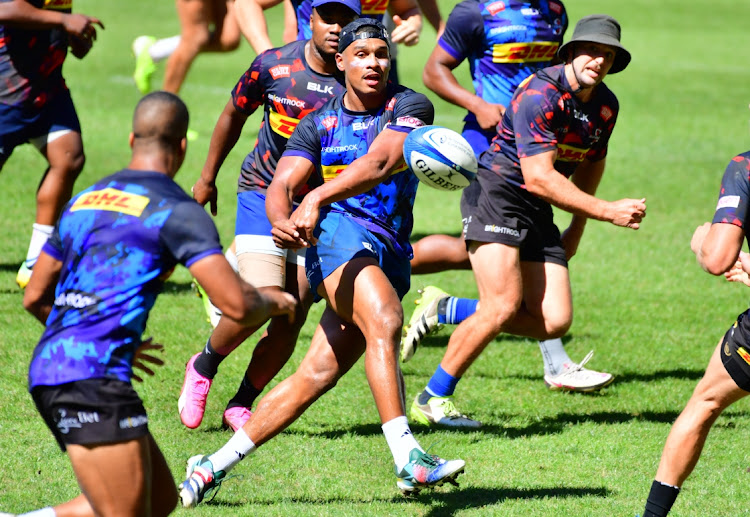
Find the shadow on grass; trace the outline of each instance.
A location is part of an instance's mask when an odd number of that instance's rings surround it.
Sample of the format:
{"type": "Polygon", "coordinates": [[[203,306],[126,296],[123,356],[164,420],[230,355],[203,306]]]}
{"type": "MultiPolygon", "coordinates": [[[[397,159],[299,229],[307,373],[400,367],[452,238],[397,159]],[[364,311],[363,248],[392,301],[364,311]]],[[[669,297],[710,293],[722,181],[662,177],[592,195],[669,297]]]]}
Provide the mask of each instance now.
{"type": "Polygon", "coordinates": [[[18,270],[23,260],[23,258],[22,258],[16,263],[10,264],[0,263],[0,273],[5,272],[13,273],[17,273],[18,270]]]}
{"type": "Polygon", "coordinates": [[[425,515],[431,517],[441,517],[454,515],[458,511],[498,504],[508,500],[521,500],[553,498],[607,497],[611,492],[604,487],[565,487],[560,486],[548,488],[489,488],[475,487],[453,490],[449,492],[427,492],[415,498],[431,504],[431,508],[425,515]]]}
{"type": "Polygon", "coordinates": [[[430,506],[424,515],[432,517],[452,516],[458,511],[498,504],[508,500],[521,500],[555,498],[607,497],[611,492],[604,487],[570,487],[558,486],[547,488],[497,488],[475,487],[453,489],[448,491],[440,490],[426,490],[417,496],[408,498],[397,496],[364,500],[346,496],[322,498],[310,497],[286,497],[279,499],[244,502],[222,502],[220,494],[216,500],[203,503],[207,506],[219,507],[239,507],[251,505],[277,505],[281,503],[319,506],[330,504],[366,505],[375,502],[399,505],[409,505],[416,502],[430,506]]]}

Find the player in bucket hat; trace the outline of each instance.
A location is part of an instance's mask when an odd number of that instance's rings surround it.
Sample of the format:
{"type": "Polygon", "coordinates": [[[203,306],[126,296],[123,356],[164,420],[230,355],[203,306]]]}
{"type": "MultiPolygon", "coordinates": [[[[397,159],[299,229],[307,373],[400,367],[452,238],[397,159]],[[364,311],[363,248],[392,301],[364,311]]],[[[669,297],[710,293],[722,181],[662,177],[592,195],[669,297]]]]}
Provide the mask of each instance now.
{"type": "Polygon", "coordinates": [[[603,44],[612,47],[616,49],[616,55],[614,61],[608,73],[611,74],[617,73],[625,69],[631,60],[631,54],[624,48],[620,42],[621,29],[619,23],[613,18],[607,15],[599,14],[593,14],[585,17],[579,20],[576,25],[571,40],[566,43],[559,48],[557,54],[560,59],[565,61],[568,51],[572,49],[577,42],[590,42],[603,44]]]}

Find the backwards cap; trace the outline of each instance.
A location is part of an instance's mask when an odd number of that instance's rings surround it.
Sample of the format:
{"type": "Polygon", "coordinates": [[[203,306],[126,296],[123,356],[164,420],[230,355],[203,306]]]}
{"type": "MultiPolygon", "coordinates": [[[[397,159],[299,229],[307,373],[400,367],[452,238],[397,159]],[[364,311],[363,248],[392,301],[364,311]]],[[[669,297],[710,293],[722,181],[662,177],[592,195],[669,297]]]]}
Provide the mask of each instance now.
{"type": "Polygon", "coordinates": [[[356,40],[376,38],[390,44],[390,40],[388,32],[384,25],[380,22],[371,18],[360,18],[346,25],[342,30],[339,36],[338,52],[341,53],[356,40]]]}

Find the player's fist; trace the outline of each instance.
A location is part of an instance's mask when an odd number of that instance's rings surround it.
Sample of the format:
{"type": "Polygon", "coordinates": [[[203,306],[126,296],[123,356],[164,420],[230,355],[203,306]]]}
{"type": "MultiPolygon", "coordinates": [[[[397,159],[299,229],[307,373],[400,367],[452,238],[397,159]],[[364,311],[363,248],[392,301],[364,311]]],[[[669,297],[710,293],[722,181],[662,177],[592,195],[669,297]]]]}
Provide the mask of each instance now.
{"type": "Polygon", "coordinates": [[[623,199],[609,203],[607,220],[618,226],[630,228],[638,230],[641,222],[646,215],[646,198],[640,199],[623,199]]]}

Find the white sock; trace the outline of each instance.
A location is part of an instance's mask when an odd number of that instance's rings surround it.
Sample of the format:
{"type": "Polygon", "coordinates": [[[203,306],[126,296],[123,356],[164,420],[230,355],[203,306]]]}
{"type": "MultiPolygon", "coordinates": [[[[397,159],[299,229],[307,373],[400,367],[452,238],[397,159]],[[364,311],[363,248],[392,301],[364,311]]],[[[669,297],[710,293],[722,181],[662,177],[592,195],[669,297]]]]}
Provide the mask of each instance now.
{"type": "Polygon", "coordinates": [[[231,247],[226,250],[225,254],[224,254],[230,265],[235,272],[239,272],[238,264],[238,260],[236,255],[234,251],[232,251],[231,247]]]}
{"type": "Polygon", "coordinates": [[[241,427],[235,433],[231,439],[218,451],[208,457],[213,466],[214,472],[221,470],[228,472],[243,459],[256,450],[256,446],[245,433],[241,427]]]}
{"type": "Polygon", "coordinates": [[[17,517],[56,517],[56,511],[51,507],[47,507],[42,509],[22,514],[17,517]]]}
{"type": "Polygon", "coordinates": [[[391,451],[397,470],[400,471],[409,461],[409,454],[415,448],[424,451],[414,437],[410,429],[406,416],[399,416],[385,423],[381,426],[388,445],[391,451]]]}
{"type": "Polygon", "coordinates": [[[54,229],[53,226],[34,223],[33,226],[32,234],[26,258],[26,264],[31,269],[36,262],[43,246],[51,235],[54,229]]]}
{"type": "Polygon", "coordinates": [[[180,40],[180,35],[157,40],[149,49],[149,54],[154,62],[158,62],[169,57],[174,52],[178,45],[180,40]]]}
{"type": "Polygon", "coordinates": [[[542,354],[544,365],[544,371],[545,375],[557,375],[562,372],[564,362],[565,363],[572,363],[572,361],[565,350],[561,338],[556,338],[544,341],[539,341],[539,346],[542,354]]]}

